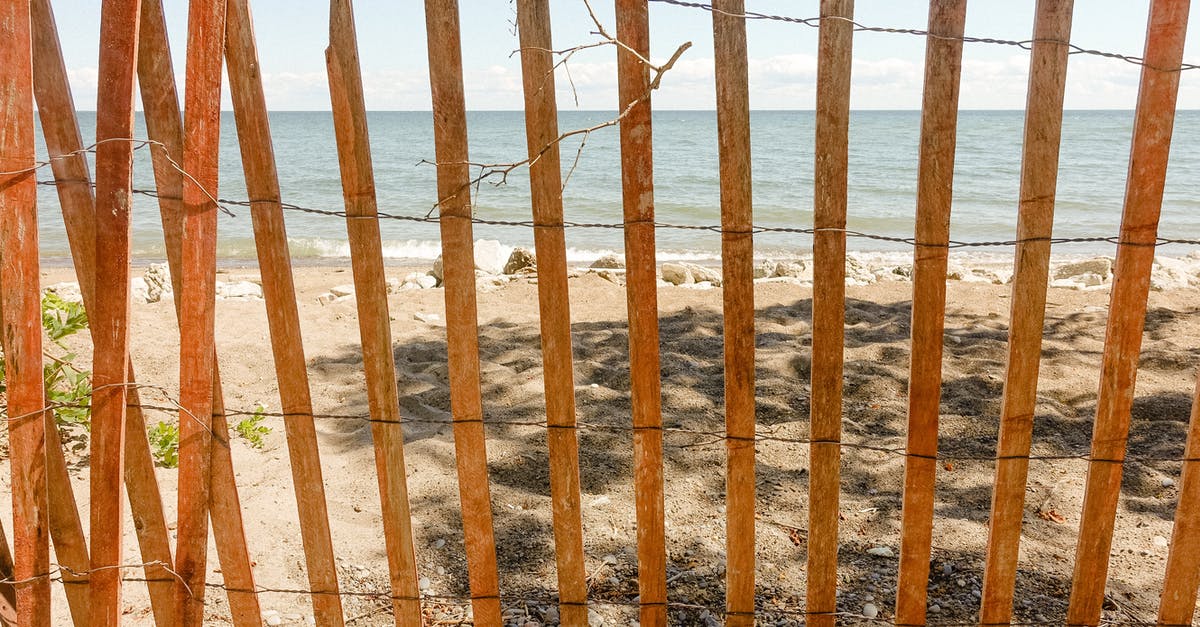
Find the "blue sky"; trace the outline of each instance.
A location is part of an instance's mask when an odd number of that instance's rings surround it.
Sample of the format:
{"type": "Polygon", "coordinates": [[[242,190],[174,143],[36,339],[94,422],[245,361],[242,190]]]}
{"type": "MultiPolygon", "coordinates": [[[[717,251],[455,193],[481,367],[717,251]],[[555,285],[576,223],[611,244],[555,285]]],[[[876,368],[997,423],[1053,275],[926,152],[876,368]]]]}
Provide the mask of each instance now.
{"type": "MultiPolygon", "coordinates": [[[[308,0],[251,0],[269,108],[276,110],[328,110],[329,104],[323,53],[327,40],[327,3],[308,0]]],[[[355,5],[368,108],[375,110],[426,110],[430,107],[423,6],[418,0],[359,0],[355,5]]],[[[468,109],[521,109],[520,61],[510,54],[517,48],[512,0],[461,0],[465,80],[468,109]]],[[[759,20],[748,24],[752,107],[758,109],[810,109],[814,107],[817,30],[811,27],[759,20]]],[[[652,58],[662,61],[686,40],[694,44],[664,80],[653,104],[659,109],[712,109],[714,101],[711,16],[701,10],[651,3],[652,58]]],[[[856,33],[851,106],[857,109],[919,109],[925,39],[905,34],[856,33]]],[[[1029,52],[1010,46],[968,43],[965,47],[961,109],[1023,109],[1029,52]]],[[[1080,46],[1141,56],[1149,0],[1076,0],[1072,41],[1080,46]]],[[[78,108],[95,109],[100,0],[55,0],[54,5],[78,108]]],[[[1136,102],[1138,67],[1119,60],[1073,55],[1068,68],[1067,108],[1130,109],[1136,102]]],[[[569,65],[574,94],[562,72],[558,80],[560,109],[610,110],[616,107],[615,51],[609,46],[576,54],[569,65]]],[[[973,0],[968,3],[967,35],[1020,40],[1031,37],[1034,0],[973,0]]],[[[859,0],[854,18],[867,26],[925,27],[927,3],[909,0],[859,0]]],[[[581,0],[552,0],[555,47],[564,48],[597,40],[581,0]]],[[[178,82],[182,86],[186,32],[186,1],[165,0],[178,82]]],[[[748,10],[805,17],[818,14],[817,0],[747,0],[748,10]]],[[[1200,69],[1182,74],[1179,108],[1200,108],[1200,69]]],[[[1200,62],[1200,15],[1192,18],[1184,61],[1200,62]]],[[[591,1],[601,20],[613,31],[612,0],[591,1]]]]}

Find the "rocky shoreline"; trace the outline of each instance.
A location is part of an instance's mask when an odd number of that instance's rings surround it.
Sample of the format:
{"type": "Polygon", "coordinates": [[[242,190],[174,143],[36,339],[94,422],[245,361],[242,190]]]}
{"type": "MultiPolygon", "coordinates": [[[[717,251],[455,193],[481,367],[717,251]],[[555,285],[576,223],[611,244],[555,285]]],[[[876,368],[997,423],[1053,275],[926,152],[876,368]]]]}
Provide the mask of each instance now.
{"type": "MultiPolygon", "coordinates": [[[[537,283],[536,259],[533,252],[524,248],[507,248],[495,240],[478,240],[474,249],[477,285],[481,291],[490,291],[515,281],[537,283]]],[[[1115,259],[1108,256],[1083,257],[1076,255],[1051,258],[1049,287],[1079,290],[1106,290],[1112,284],[1115,259]]],[[[846,285],[863,286],[886,281],[912,281],[911,254],[850,252],[846,258],[846,285]]],[[[1012,257],[951,255],[947,272],[947,281],[1003,285],[1012,283],[1012,257]]],[[[1157,291],[1200,287],[1200,250],[1181,257],[1155,256],[1150,287],[1157,291]]],[[[658,267],[659,285],[701,289],[720,288],[722,279],[719,263],[709,265],[671,260],[658,267]]],[[[754,265],[755,283],[774,282],[811,286],[814,272],[812,255],[789,259],[761,260],[754,265]]],[[[173,294],[167,263],[148,265],[142,276],[131,279],[131,293],[135,303],[154,303],[173,294]]],[[[262,298],[261,278],[251,273],[234,274],[224,271],[225,280],[215,282],[218,300],[257,300],[262,298]]],[[[438,257],[427,271],[412,271],[387,279],[388,293],[442,287],[442,257],[438,257]]],[[[570,278],[591,274],[620,285],[625,283],[625,262],[621,256],[610,254],[601,257],[587,266],[570,268],[570,278]]],[[[334,286],[316,298],[322,305],[354,298],[354,286],[348,283],[334,286]]],[[[44,288],[66,300],[77,301],[81,299],[78,282],[60,282],[44,288]]]]}

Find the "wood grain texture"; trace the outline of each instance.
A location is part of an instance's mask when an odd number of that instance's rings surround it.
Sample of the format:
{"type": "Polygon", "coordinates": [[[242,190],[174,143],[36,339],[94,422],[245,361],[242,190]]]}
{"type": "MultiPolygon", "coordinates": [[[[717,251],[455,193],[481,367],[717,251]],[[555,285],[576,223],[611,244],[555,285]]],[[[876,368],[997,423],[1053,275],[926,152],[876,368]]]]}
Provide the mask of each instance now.
{"type": "Polygon", "coordinates": [[[372,431],[393,600],[393,611],[397,625],[418,625],[422,619],[404,460],[403,442],[383,261],[365,106],[352,7],[349,0],[330,0],[330,44],[326,51],[326,58],[340,170],[347,217],[347,225],[362,347],[372,431]]]}
{"type": "MultiPolygon", "coordinates": [[[[217,194],[220,117],[221,65],[223,51],[225,2],[221,0],[192,0],[189,7],[187,58],[185,85],[185,112],[182,168],[190,174],[183,184],[183,223],[181,247],[180,375],[178,539],[176,549],[176,570],[181,578],[175,588],[177,619],[182,626],[201,626],[204,619],[204,587],[207,568],[208,526],[212,498],[214,407],[214,329],[217,207],[207,194],[217,194]]],[[[214,527],[219,524],[214,513],[214,527]]]]}
{"type": "Polygon", "coordinates": [[[102,9],[97,114],[96,187],[94,307],[88,314],[94,347],[90,458],[90,523],[91,541],[90,624],[97,627],[118,625],[121,615],[121,571],[115,567],[122,563],[124,449],[130,303],[129,280],[133,147],[129,140],[133,135],[134,90],[140,6],[139,0],[120,0],[106,3],[102,9]]]}
{"type": "MultiPolygon", "coordinates": [[[[139,51],[139,76],[148,131],[151,139],[159,143],[152,152],[158,196],[177,317],[182,315],[182,242],[183,220],[182,189],[184,177],[175,166],[183,161],[183,130],[161,2],[157,0],[143,0],[143,18],[142,39],[139,51]]],[[[229,445],[228,425],[224,412],[219,373],[214,355],[211,428],[214,438],[210,456],[211,470],[211,514],[214,537],[233,620],[236,625],[257,625],[261,620],[253,576],[229,445]]]]}
{"type": "Polygon", "coordinates": [[[475,272],[465,103],[464,99],[458,5],[456,0],[426,0],[425,8],[434,129],[447,325],[447,342],[451,405],[457,470],[472,601],[476,624],[491,626],[501,625],[498,581],[480,385],[475,272]]]}
{"type": "Polygon", "coordinates": [[[808,566],[806,620],[815,627],[831,627],[835,625],[839,523],[843,366],[844,362],[846,225],[848,196],[848,141],[853,32],[853,0],[822,0],[820,10],[823,18],[820,25],[818,53],[814,175],[814,241],[813,332],[811,378],[811,422],[808,566]]]}
{"type": "Polygon", "coordinates": [[[517,22],[520,39],[528,155],[533,161],[529,167],[538,281],[538,289],[550,471],[550,484],[559,593],[560,617],[564,625],[582,626],[587,624],[587,588],[582,528],[579,460],[566,252],[563,212],[561,164],[553,66],[550,0],[517,0],[517,22]]]}
{"type": "Polygon", "coordinates": [[[6,582],[0,584],[0,621],[7,621],[7,624],[13,625],[17,624],[17,610],[15,586],[10,582],[15,579],[13,559],[3,524],[0,524],[0,579],[6,582]]]}
{"type": "Polygon", "coordinates": [[[966,0],[932,0],[930,5],[921,126],[913,278],[912,343],[908,397],[908,433],[903,502],[900,559],[895,618],[897,625],[924,625],[931,549],[943,345],[946,275],[959,88],[966,0]]]}
{"type": "Polygon", "coordinates": [[[1147,65],[1142,69],[1118,249],[1111,292],[1105,343],[1102,358],[1096,416],[1067,617],[1068,625],[1096,625],[1100,620],[1140,353],[1154,252],[1173,127],[1189,6],[1188,0],[1152,0],[1143,56],[1147,65]]]}
{"type": "Polygon", "coordinates": [[[13,524],[13,577],[22,582],[15,585],[19,627],[48,627],[51,623],[45,432],[38,236],[34,150],[31,21],[29,2],[0,2],[0,80],[0,174],[0,224],[0,338],[5,358],[13,524]]]}
{"type": "MultiPolygon", "coordinates": [[[[77,152],[83,147],[54,19],[49,0],[32,0],[31,5],[33,54],[33,91],[48,152],[65,223],[85,216],[91,226],[85,242],[81,242],[79,229],[68,229],[68,239],[73,249],[84,248],[87,254],[74,257],[78,277],[81,265],[90,268],[95,256],[94,201],[86,155],[77,152]]],[[[89,619],[89,587],[90,555],[65,458],[56,421],[51,413],[45,415],[47,439],[48,518],[56,563],[66,567],[61,576],[72,620],[77,625],[87,624],[89,619]]]]}
{"type": "Polygon", "coordinates": [[[1010,315],[1007,366],[1000,416],[995,483],[993,492],[980,618],[981,625],[1003,625],[1011,622],[1035,408],[1046,303],[1066,76],[1069,49],[1065,42],[1070,40],[1073,0],[1039,0],[1036,7],[1026,110],[1017,233],[1010,315]]]}
{"type": "Polygon", "coordinates": [[[1200,523],[1200,451],[1200,378],[1198,378],[1190,417],[1188,434],[1184,452],[1184,462],[1179,487],[1179,496],[1165,574],[1157,621],[1159,626],[1192,625],[1200,579],[1200,523]]]}
{"type": "Polygon", "coordinates": [[[251,215],[266,307],[271,314],[268,318],[280,397],[295,492],[315,620],[322,625],[343,625],[343,618],[316,432],[312,416],[312,405],[291,265],[266,101],[259,70],[258,55],[249,5],[246,0],[228,0],[226,22],[226,61],[247,190],[252,202],[251,215]]]}
{"type": "Polygon", "coordinates": [[[616,0],[616,38],[632,50],[619,46],[617,53],[619,111],[626,112],[620,123],[622,194],[624,216],[632,414],[634,433],[634,470],[639,575],[640,624],[644,627],[662,627],[667,621],[665,527],[660,364],[654,219],[652,128],[649,89],[649,67],[641,60],[649,55],[648,5],[646,0],[616,0]]]}
{"type": "Polygon", "coordinates": [[[753,626],[755,621],[755,569],[756,545],[755,522],[755,349],[750,122],[746,30],[743,0],[714,0],[713,22],[722,237],[724,364],[724,391],[726,422],[726,626],[753,626]]]}

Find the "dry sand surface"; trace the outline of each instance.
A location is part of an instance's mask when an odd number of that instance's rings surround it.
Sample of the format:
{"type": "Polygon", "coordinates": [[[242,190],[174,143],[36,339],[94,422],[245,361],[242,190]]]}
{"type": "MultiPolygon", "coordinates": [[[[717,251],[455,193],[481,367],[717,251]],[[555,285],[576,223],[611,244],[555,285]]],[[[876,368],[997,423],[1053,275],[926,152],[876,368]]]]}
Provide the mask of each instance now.
{"type": "MultiPolygon", "coordinates": [[[[974,621],[980,591],[997,428],[1005,360],[1010,286],[951,280],[948,290],[941,438],[944,454],[964,457],[939,464],[932,572],[929,584],[931,622],[974,621]]],[[[582,429],[580,436],[585,539],[593,618],[601,624],[624,625],[635,621],[636,567],[630,420],[625,293],[619,277],[583,273],[570,280],[578,415],[580,422],[619,429],[582,429]]],[[[449,413],[442,289],[401,290],[389,296],[401,409],[407,419],[405,453],[422,583],[431,595],[464,595],[467,583],[449,413]]],[[[554,624],[555,575],[545,430],[536,427],[493,424],[487,430],[492,498],[507,624],[554,624]]],[[[712,437],[667,430],[665,471],[670,590],[672,623],[686,625],[719,624],[724,592],[724,446],[712,437]]],[[[847,288],[844,437],[849,442],[899,450],[904,446],[911,282],[888,280],[847,288]]],[[[1084,290],[1050,289],[1034,442],[1035,455],[1084,455],[1088,452],[1108,303],[1108,288],[1084,290]]],[[[904,463],[902,455],[850,447],[844,450],[839,609],[853,615],[872,604],[886,620],[894,605],[904,463]]],[[[1199,290],[1152,291],[1129,444],[1131,456],[1179,457],[1182,453],[1200,344],[1199,290]]],[[[800,624],[805,586],[808,445],[766,439],[758,445],[758,587],[761,625],[800,624]]],[[[324,419],[317,422],[332,530],[343,591],[386,593],[388,581],[370,429],[363,421],[324,419]]],[[[659,288],[664,421],[669,428],[720,432],[723,428],[720,290],[667,286],[659,288]]],[[[1082,460],[1034,461],[1030,469],[1015,618],[1020,621],[1061,621],[1065,614],[1086,466],[1082,460]]],[[[1106,620],[1153,621],[1176,504],[1179,462],[1127,463],[1112,558],[1106,620]]],[[[536,280],[525,276],[479,293],[480,352],[486,420],[497,422],[544,420],[536,280]]],[[[811,289],[794,281],[757,283],[757,418],[761,432],[785,440],[807,437],[811,289]]],[[[270,432],[261,451],[235,437],[232,448],[257,584],[270,588],[307,588],[282,420],[268,416],[270,432]]],[[[317,297],[352,280],[348,268],[297,269],[298,299],[316,412],[366,415],[367,404],[353,297],[323,304],[317,297]]],[[[280,410],[262,300],[221,300],[217,312],[217,342],[227,408],[280,410]]],[[[178,332],[170,298],[133,307],[132,356],[144,382],[178,390],[178,332]]],[[[263,593],[260,600],[271,624],[307,624],[313,619],[306,594],[263,593]]],[[[358,625],[389,624],[388,604],[368,595],[345,598],[346,615],[358,625]]],[[[144,585],[128,582],[124,601],[128,624],[150,623],[144,585]]],[[[465,603],[445,599],[427,604],[431,624],[454,625],[467,616],[465,603]]],[[[77,499],[86,513],[89,466],[81,451],[71,458],[77,499]]],[[[158,470],[169,522],[175,520],[176,470],[158,470]]],[[[210,622],[224,625],[228,605],[221,590],[208,590],[210,622]]],[[[131,522],[125,529],[127,562],[140,563],[131,522]]],[[[229,268],[218,279],[255,279],[256,270],[229,268]]],[[[86,336],[71,338],[83,364],[91,361],[86,336]]],[[[72,279],[69,270],[46,272],[43,285],[72,279]]],[[[210,582],[222,582],[215,550],[210,550],[210,582]]],[[[61,586],[55,586],[59,621],[67,621],[61,586]]],[[[150,412],[149,423],[177,419],[169,413],[150,412]]],[[[5,460],[0,485],[8,492],[10,477],[5,460]]],[[[389,276],[403,277],[409,270],[389,267],[389,276]]]]}

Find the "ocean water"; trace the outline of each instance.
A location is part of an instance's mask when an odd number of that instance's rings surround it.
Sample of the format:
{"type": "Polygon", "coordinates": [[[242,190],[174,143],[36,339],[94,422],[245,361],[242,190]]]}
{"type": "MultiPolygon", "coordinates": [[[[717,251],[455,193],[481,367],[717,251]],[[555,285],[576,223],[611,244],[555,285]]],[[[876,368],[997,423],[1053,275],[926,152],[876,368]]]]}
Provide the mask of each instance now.
{"type": "MultiPolygon", "coordinates": [[[[1133,111],[1072,111],[1065,114],[1054,233],[1060,237],[1114,236],[1118,233],[1132,131],[1133,111]]],[[[1011,239],[1015,235],[1024,113],[1020,111],[963,111],[959,115],[951,238],[970,241],[1011,239]]],[[[893,237],[912,237],[915,209],[920,113],[916,111],[857,111],[851,115],[848,228],[893,237]]],[[[713,225],[720,221],[716,117],[714,112],[664,111],[654,113],[656,218],[662,223],[713,225]]],[[[812,227],[814,114],[810,111],[759,111],[752,114],[753,193],[755,224],[776,227],[812,227]]],[[[421,217],[432,211],[436,197],[432,119],[429,112],[371,112],[369,126],[380,211],[421,217]]],[[[301,206],[340,211],[343,202],[330,112],[274,112],[270,118],[284,201],[301,206]]],[[[580,137],[567,139],[562,146],[564,174],[571,171],[564,193],[565,218],[576,222],[619,223],[622,216],[618,132],[614,126],[591,133],[580,151],[580,137]]],[[[1200,239],[1200,111],[1183,111],[1177,115],[1160,230],[1162,237],[1200,239]]],[[[525,158],[524,118],[521,112],[469,112],[470,159],[483,163],[511,163],[525,158]]],[[[299,264],[349,256],[344,219],[289,211],[285,217],[292,251],[299,264]]],[[[530,210],[527,170],[518,168],[503,183],[493,178],[481,183],[474,197],[477,218],[528,221],[530,210]]],[[[441,252],[436,225],[383,220],[384,255],[397,262],[434,258],[441,252]]],[[[718,259],[721,239],[716,232],[659,229],[659,259],[718,259]]],[[[152,198],[136,196],[133,224],[134,257],[152,261],[165,257],[157,204],[152,198]]],[[[232,206],[234,215],[219,216],[219,255],[229,263],[254,260],[250,210],[232,206]]],[[[38,191],[42,252],[47,261],[65,260],[69,254],[57,198],[52,186],[42,186],[38,191]]],[[[219,197],[246,200],[233,115],[226,111],[222,125],[219,197]]],[[[566,233],[570,259],[580,263],[623,247],[620,229],[572,228],[566,233]]],[[[760,257],[786,257],[811,251],[811,238],[796,234],[759,234],[754,244],[760,257]]],[[[496,239],[509,246],[533,244],[530,228],[476,225],[474,237],[496,239]]],[[[558,117],[561,131],[589,127],[613,118],[616,113],[565,111],[558,117]]],[[[148,148],[135,153],[135,187],[154,189],[148,148]]],[[[850,250],[901,252],[905,245],[850,237],[850,250]]],[[[1113,244],[1061,244],[1057,252],[1113,254],[1113,244]]],[[[85,145],[95,140],[94,113],[79,113],[85,145]]],[[[140,112],[135,136],[147,137],[140,112]]],[[[53,178],[48,168],[38,171],[40,181],[53,178]]],[[[983,249],[1002,255],[1011,248],[983,249]]],[[[39,157],[46,155],[39,131],[39,157]]]]}

